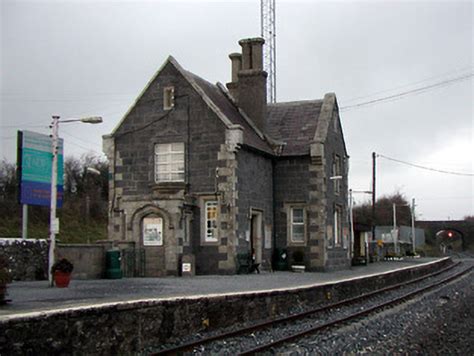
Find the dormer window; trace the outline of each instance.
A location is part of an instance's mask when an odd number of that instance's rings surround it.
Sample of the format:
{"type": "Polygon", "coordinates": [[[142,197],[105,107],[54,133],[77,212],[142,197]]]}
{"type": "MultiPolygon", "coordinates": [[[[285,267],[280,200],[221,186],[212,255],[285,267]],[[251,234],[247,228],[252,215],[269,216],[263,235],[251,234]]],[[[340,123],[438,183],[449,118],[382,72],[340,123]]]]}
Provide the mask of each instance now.
{"type": "Polygon", "coordinates": [[[163,109],[166,110],[171,110],[174,106],[174,87],[170,87],[172,86],[168,87],[165,87],[163,90],[163,109]]]}

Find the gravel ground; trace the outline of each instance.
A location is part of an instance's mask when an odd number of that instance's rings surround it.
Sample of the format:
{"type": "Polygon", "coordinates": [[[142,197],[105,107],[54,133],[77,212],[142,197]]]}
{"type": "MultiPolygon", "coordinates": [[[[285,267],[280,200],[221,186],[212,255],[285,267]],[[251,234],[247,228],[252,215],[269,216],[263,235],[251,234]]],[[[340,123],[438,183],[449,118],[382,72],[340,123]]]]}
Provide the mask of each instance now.
{"type": "MultiPolygon", "coordinates": [[[[474,271],[470,274],[443,287],[391,309],[379,313],[347,326],[300,340],[296,343],[273,352],[287,355],[316,354],[341,355],[367,354],[374,355],[474,355],[474,271]]],[[[474,260],[464,260],[465,264],[474,264],[474,260]]]]}

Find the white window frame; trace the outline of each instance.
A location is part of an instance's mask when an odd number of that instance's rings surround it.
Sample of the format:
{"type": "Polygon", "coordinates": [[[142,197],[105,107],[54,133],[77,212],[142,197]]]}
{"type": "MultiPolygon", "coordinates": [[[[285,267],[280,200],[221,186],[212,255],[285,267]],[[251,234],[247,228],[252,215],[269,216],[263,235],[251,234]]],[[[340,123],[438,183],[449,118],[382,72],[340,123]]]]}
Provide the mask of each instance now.
{"type": "MultiPolygon", "coordinates": [[[[333,166],[332,173],[333,177],[337,177],[342,176],[342,168],[341,164],[342,164],[341,156],[335,154],[333,158],[333,166]]],[[[333,186],[334,194],[336,195],[340,195],[341,191],[341,180],[343,179],[333,179],[333,186]]]]}
{"type": "Polygon", "coordinates": [[[289,207],[289,216],[288,221],[289,243],[299,245],[307,243],[306,242],[306,210],[304,206],[298,205],[294,205],[289,207]],[[302,226],[303,228],[303,234],[302,239],[295,240],[294,235],[294,227],[296,226],[302,226]],[[294,213],[295,209],[302,210],[302,221],[299,221],[295,222],[294,219],[294,213]]]}
{"type": "Polygon", "coordinates": [[[184,182],[185,178],[185,145],[181,142],[173,142],[175,143],[155,144],[155,183],[172,182],[184,182]],[[173,156],[173,155],[181,154],[180,160],[173,160],[173,156]],[[182,169],[173,169],[173,166],[181,164],[182,165],[182,169]],[[168,177],[160,179],[160,175],[166,175],[168,177]],[[176,175],[180,175],[182,176],[176,179],[176,175]],[[179,145],[179,148],[175,147],[179,145]]]}
{"type": "Polygon", "coordinates": [[[166,110],[171,110],[173,107],[174,109],[174,87],[172,86],[168,86],[163,88],[163,109],[166,110]]]}
{"type": "Polygon", "coordinates": [[[335,205],[334,210],[334,223],[333,227],[334,245],[335,247],[339,247],[342,246],[343,233],[342,214],[342,207],[339,205],[335,205]]]}
{"type": "Polygon", "coordinates": [[[219,213],[219,205],[217,200],[205,200],[203,205],[204,211],[204,234],[203,239],[205,243],[216,243],[220,240],[218,239],[219,213]],[[213,220],[209,219],[208,209],[215,209],[215,216],[213,220]],[[211,228],[213,231],[212,236],[210,233],[211,228]],[[213,225],[213,227],[209,228],[210,225],[213,225]]]}

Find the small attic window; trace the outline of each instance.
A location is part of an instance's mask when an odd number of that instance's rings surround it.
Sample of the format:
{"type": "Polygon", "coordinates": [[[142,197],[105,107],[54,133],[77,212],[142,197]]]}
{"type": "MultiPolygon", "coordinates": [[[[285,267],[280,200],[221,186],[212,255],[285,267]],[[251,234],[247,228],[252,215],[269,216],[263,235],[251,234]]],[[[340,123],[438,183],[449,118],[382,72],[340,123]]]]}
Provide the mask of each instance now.
{"type": "Polygon", "coordinates": [[[165,87],[163,90],[163,109],[166,110],[171,110],[174,106],[174,87],[165,87]]]}

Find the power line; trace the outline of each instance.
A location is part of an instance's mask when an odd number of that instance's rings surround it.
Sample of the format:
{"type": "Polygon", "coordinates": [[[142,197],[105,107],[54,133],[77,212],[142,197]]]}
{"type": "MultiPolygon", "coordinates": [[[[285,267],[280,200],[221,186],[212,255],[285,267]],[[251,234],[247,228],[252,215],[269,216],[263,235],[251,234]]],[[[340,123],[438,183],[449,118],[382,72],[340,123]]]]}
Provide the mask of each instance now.
{"type": "MultiPolygon", "coordinates": [[[[396,90],[413,86],[419,84],[434,80],[435,79],[441,79],[442,77],[451,76],[455,74],[462,75],[457,73],[459,73],[468,71],[471,72],[473,67],[472,65],[470,66],[464,67],[454,70],[433,76],[417,81],[398,86],[388,89],[382,90],[350,99],[348,100],[344,100],[344,103],[348,103],[367,98],[376,96],[376,95],[389,92],[392,92],[396,90]]],[[[463,75],[467,73],[463,73],[463,75]]]]}
{"type": "Polygon", "coordinates": [[[74,139],[81,141],[85,143],[94,145],[98,147],[101,147],[101,145],[96,142],[92,142],[92,141],[85,140],[70,133],[63,129],[62,128],[61,133],[62,133],[67,135],[74,139]]]}
{"type": "Polygon", "coordinates": [[[465,173],[449,171],[442,170],[423,166],[400,160],[388,157],[381,154],[377,154],[377,157],[381,157],[386,159],[392,161],[410,166],[417,168],[433,171],[440,173],[455,175],[464,176],[474,176],[474,173],[465,173]]]}
{"type": "Polygon", "coordinates": [[[408,95],[422,93],[422,92],[437,88],[452,84],[458,82],[466,80],[474,76],[474,73],[469,73],[461,76],[439,82],[419,88],[413,89],[403,92],[380,98],[352,105],[346,106],[340,108],[341,111],[345,111],[382,102],[398,100],[408,95]]]}

